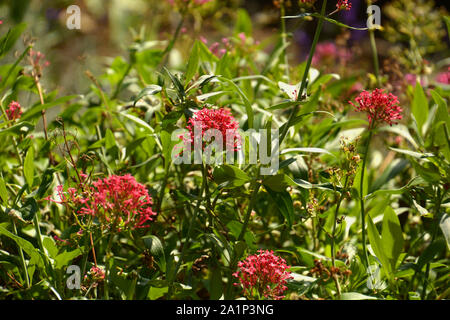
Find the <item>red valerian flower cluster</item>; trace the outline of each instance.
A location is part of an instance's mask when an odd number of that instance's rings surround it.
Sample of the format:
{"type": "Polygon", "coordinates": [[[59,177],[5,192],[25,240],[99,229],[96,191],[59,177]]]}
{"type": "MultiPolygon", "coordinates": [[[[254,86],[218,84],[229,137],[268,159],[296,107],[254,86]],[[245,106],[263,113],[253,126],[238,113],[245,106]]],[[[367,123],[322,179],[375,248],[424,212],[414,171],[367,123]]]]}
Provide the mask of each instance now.
{"type": "Polygon", "coordinates": [[[258,250],[258,254],[248,256],[245,260],[238,263],[239,270],[232,275],[238,279],[239,283],[234,283],[235,286],[242,286],[244,295],[249,298],[256,297],[263,297],[269,299],[280,300],[284,298],[283,292],[287,289],[286,284],[288,279],[292,279],[291,273],[286,271],[289,267],[284,259],[273,254],[273,251],[263,250],[258,250]]]}
{"type": "Polygon", "coordinates": [[[338,10],[345,10],[349,11],[350,10],[352,6],[351,2],[348,1],[350,0],[338,0],[336,6],[338,10]]]}
{"type": "Polygon", "coordinates": [[[229,110],[224,108],[218,109],[211,109],[203,108],[195,113],[195,115],[188,121],[187,128],[189,132],[185,138],[184,136],[185,143],[189,142],[193,147],[195,138],[200,139],[201,137],[202,148],[204,149],[206,145],[205,139],[209,140],[208,134],[213,132],[207,130],[213,129],[218,130],[221,134],[223,139],[222,144],[223,147],[231,148],[237,151],[241,143],[240,136],[238,132],[239,125],[229,110]],[[198,136],[195,136],[196,132],[198,136]]]}
{"type": "MultiPolygon", "coordinates": [[[[67,204],[76,207],[77,213],[81,216],[89,215],[97,219],[101,225],[117,231],[145,228],[149,227],[148,222],[152,221],[156,213],[152,211],[152,200],[145,186],[137,182],[133,176],[129,174],[122,176],[113,175],[104,179],[100,179],[92,183],[92,186],[88,186],[84,181],[86,187],[80,192],[74,188],[68,188],[66,196],[61,185],[56,188],[61,201],[53,201],[58,203],[67,204]]],[[[87,179],[84,174],[82,179],[87,179]]]]}
{"type": "Polygon", "coordinates": [[[13,101],[8,105],[8,109],[6,111],[6,115],[9,121],[10,120],[14,120],[19,119],[23,112],[22,111],[21,106],[17,101],[13,101]]]}
{"type": "Polygon", "coordinates": [[[376,126],[377,123],[384,122],[392,126],[392,124],[397,124],[396,120],[401,120],[402,118],[401,112],[404,110],[398,105],[398,98],[391,93],[387,94],[383,92],[383,89],[376,89],[371,92],[363,91],[355,100],[358,105],[353,104],[353,102],[349,102],[355,109],[358,112],[367,112],[367,117],[372,128],[376,126]]]}

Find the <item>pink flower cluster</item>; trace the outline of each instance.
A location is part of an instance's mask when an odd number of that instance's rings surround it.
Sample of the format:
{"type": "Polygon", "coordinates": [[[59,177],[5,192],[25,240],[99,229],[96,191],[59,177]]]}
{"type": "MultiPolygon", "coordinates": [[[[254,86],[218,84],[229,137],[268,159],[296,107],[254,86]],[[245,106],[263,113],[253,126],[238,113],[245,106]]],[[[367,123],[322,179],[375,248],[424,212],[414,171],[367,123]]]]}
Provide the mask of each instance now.
{"type": "Polygon", "coordinates": [[[348,1],[350,0],[338,0],[336,6],[338,10],[345,10],[349,11],[350,10],[352,6],[351,2],[348,1]]]}
{"type": "Polygon", "coordinates": [[[269,299],[279,300],[284,298],[284,291],[287,290],[286,284],[288,279],[292,279],[291,273],[286,270],[289,268],[283,258],[274,255],[273,251],[263,250],[258,250],[258,254],[248,256],[245,260],[238,263],[239,270],[232,275],[238,279],[238,283],[234,283],[235,286],[242,286],[243,290],[243,294],[249,298],[257,296],[269,299]]]}
{"type": "Polygon", "coordinates": [[[366,112],[370,124],[373,128],[378,122],[384,122],[392,126],[392,124],[397,124],[396,120],[401,120],[402,118],[401,112],[404,110],[398,105],[398,98],[391,93],[387,94],[383,92],[383,89],[375,89],[370,93],[364,90],[355,100],[358,105],[353,104],[353,102],[349,102],[355,109],[358,112],[366,112]]]}
{"type": "Polygon", "coordinates": [[[450,67],[448,67],[448,70],[444,72],[439,73],[437,76],[436,81],[443,84],[450,84],[450,67]]]}
{"type": "MultiPolygon", "coordinates": [[[[219,131],[223,137],[222,146],[232,147],[234,151],[238,149],[241,143],[240,136],[238,132],[239,125],[229,110],[224,108],[218,109],[213,109],[203,108],[195,113],[195,115],[188,121],[187,128],[189,131],[187,137],[184,137],[185,142],[189,142],[193,146],[194,146],[196,130],[197,130],[198,139],[202,138],[202,147],[204,150],[206,143],[203,139],[211,139],[209,135],[214,133],[208,130],[214,129],[219,131]],[[229,139],[226,138],[230,135],[229,139]]],[[[200,141],[196,142],[200,144],[200,141]]]]}
{"type": "Polygon", "coordinates": [[[23,112],[21,108],[21,106],[17,101],[13,101],[8,105],[8,109],[6,109],[6,115],[9,121],[10,120],[15,120],[20,118],[23,112]]]}
{"type": "Polygon", "coordinates": [[[351,57],[350,51],[344,48],[339,48],[332,42],[328,41],[317,44],[315,52],[312,61],[313,65],[317,65],[322,62],[335,63],[338,58],[340,62],[345,63],[349,61],[351,57]]]}
{"type": "MultiPolygon", "coordinates": [[[[221,43],[217,42],[214,42],[209,48],[210,51],[215,55],[220,58],[221,57],[228,51],[232,49],[232,46],[230,41],[228,38],[224,37],[223,39],[222,37],[221,43]],[[222,49],[221,45],[223,45],[222,49]]],[[[205,37],[201,36],[200,39],[206,46],[208,44],[208,40],[205,37]]]]}
{"type": "Polygon", "coordinates": [[[49,66],[50,64],[50,62],[46,60],[43,59],[45,59],[45,55],[38,51],[30,50],[30,56],[34,66],[42,69],[49,66]]]}
{"type": "MultiPolygon", "coordinates": [[[[137,182],[133,176],[128,174],[123,176],[112,175],[104,179],[100,179],[92,183],[93,186],[85,186],[84,190],[80,192],[74,188],[68,188],[66,196],[61,185],[57,187],[57,192],[61,200],[60,202],[54,201],[54,202],[66,204],[77,207],[77,213],[82,216],[89,215],[97,218],[102,226],[107,226],[111,229],[119,231],[132,229],[149,228],[148,222],[153,221],[152,217],[156,215],[151,209],[152,201],[145,186],[137,182]]],[[[85,174],[82,179],[86,179],[85,174]]]]}

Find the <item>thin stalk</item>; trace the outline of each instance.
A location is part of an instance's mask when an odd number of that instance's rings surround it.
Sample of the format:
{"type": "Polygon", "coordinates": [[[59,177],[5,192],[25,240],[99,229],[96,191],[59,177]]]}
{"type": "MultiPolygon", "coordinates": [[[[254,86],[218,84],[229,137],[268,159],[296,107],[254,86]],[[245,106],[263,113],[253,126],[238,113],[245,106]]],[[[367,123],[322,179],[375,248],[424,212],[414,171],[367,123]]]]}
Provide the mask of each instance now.
{"type": "Polygon", "coordinates": [[[284,18],[285,14],[285,5],[284,1],[281,1],[280,5],[281,25],[281,37],[282,45],[284,48],[283,52],[284,58],[285,73],[285,77],[288,83],[290,83],[290,78],[289,65],[287,53],[287,42],[286,23],[284,18]]]}
{"type": "MultiPolygon", "coordinates": [[[[164,176],[159,194],[158,203],[157,202],[156,212],[161,212],[161,210],[164,198],[165,190],[167,185],[168,177],[168,171],[164,176]]],[[[164,159],[164,161],[168,161],[168,159],[164,159]]]]}
{"type": "Polygon", "coordinates": [[[373,132],[371,127],[369,125],[369,135],[365,146],[364,157],[361,171],[360,190],[360,199],[361,213],[362,235],[362,243],[363,249],[365,266],[368,267],[368,259],[366,245],[366,233],[365,220],[364,197],[364,174],[368,156],[370,145],[371,140],[373,132]]]}
{"type": "Polygon", "coordinates": [[[256,197],[261,185],[260,183],[256,183],[255,188],[252,193],[250,201],[244,220],[243,226],[239,235],[238,240],[238,241],[242,241],[243,239],[248,225],[252,210],[253,210],[254,204],[256,201],[256,197]]]}
{"type": "Polygon", "coordinates": [[[112,241],[114,234],[111,234],[109,237],[107,245],[105,252],[105,268],[104,287],[104,291],[105,299],[108,300],[109,300],[109,290],[108,283],[109,267],[110,257],[113,255],[109,252],[111,251],[112,241]]]}
{"type": "Polygon", "coordinates": [[[135,52],[136,51],[132,50],[130,52],[130,62],[124,74],[121,78],[117,85],[112,97],[113,100],[116,99],[119,93],[125,78],[126,78],[132,69],[134,65],[135,59],[135,52]]]}
{"type": "MultiPolygon", "coordinates": [[[[378,86],[381,86],[381,81],[380,77],[379,64],[378,55],[375,37],[375,29],[373,28],[369,28],[368,32],[369,32],[370,43],[373,57],[373,61],[375,74],[378,86]]],[[[372,0],[367,0],[368,6],[372,6],[372,0]]]]}
{"type": "MultiPolygon", "coordinates": [[[[306,87],[306,83],[311,65],[313,56],[319,39],[323,24],[324,17],[327,3],[327,0],[324,0],[322,4],[321,13],[315,33],[312,45],[309,54],[303,77],[298,94],[297,101],[301,101],[303,92],[306,87]]],[[[281,145],[287,133],[291,123],[294,117],[297,112],[299,106],[297,104],[292,110],[288,120],[280,136],[279,144],[281,145]]]]}
{"type": "MultiPolygon", "coordinates": [[[[39,76],[34,72],[34,79],[36,87],[38,91],[41,104],[42,105],[44,105],[45,104],[42,87],[39,80],[39,76]]],[[[46,117],[46,111],[44,108],[41,112],[42,119],[43,121],[43,125],[45,138],[48,142],[47,122],[46,117]]],[[[51,158],[51,152],[50,154],[50,160],[51,158]]]]}
{"type": "Polygon", "coordinates": [[[178,272],[190,243],[193,227],[199,211],[203,198],[203,194],[205,191],[206,185],[206,181],[207,177],[202,169],[202,184],[201,188],[200,197],[198,200],[197,204],[189,225],[186,240],[183,245],[180,257],[175,267],[173,274],[170,279],[168,293],[167,297],[170,299],[173,292],[173,284],[176,278],[178,272]]]}
{"type": "MultiPolygon", "coordinates": [[[[24,271],[26,283],[28,289],[30,286],[30,280],[29,276],[26,262],[24,256],[22,248],[19,246],[18,246],[20,257],[24,271]]],[[[16,236],[18,236],[18,234],[15,222],[12,218],[13,231],[16,236]]]]}
{"type": "MultiPolygon", "coordinates": [[[[337,220],[339,209],[344,195],[346,191],[348,180],[348,175],[346,175],[344,186],[339,197],[334,215],[333,227],[332,231],[331,240],[331,248],[332,262],[332,266],[335,267],[335,239],[337,220]]],[[[335,274],[333,276],[338,296],[339,300],[341,296],[341,289],[340,285],[339,280],[335,274]]]]}
{"type": "Polygon", "coordinates": [[[160,69],[161,68],[166,65],[171,51],[173,48],[179,36],[182,27],[184,23],[187,11],[186,7],[181,13],[181,18],[176,28],[175,33],[171,40],[165,49],[162,55],[163,59],[160,65],[160,69]]]}
{"type": "MultiPolygon", "coordinates": [[[[433,243],[437,235],[439,224],[440,216],[439,211],[441,204],[442,198],[440,194],[440,190],[438,186],[437,190],[436,203],[435,208],[435,212],[433,224],[433,231],[430,246],[434,244],[433,243]]],[[[421,300],[425,300],[426,296],[426,289],[428,284],[428,280],[430,271],[430,262],[428,262],[426,266],[426,268],[421,296],[421,300]]]]}
{"type": "Polygon", "coordinates": [[[46,267],[47,268],[48,268],[53,279],[56,283],[55,275],[54,272],[53,267],[46,253],[42,240],[42,235],[40,230],[38,213],[37,212],[34,216],[33,220],[36,233],[39,247],[41,251],[44,255],[45,256],[44,263],[46,267]]]}
{"type": "Polygon", "coordinates": [[[335,267],[335,248],[334,250],[335,244],[335,235],[337,223],[337,219],[340,206],[343,199],[343,197],[346,191],[348,180],[348,174],[345,179],[344,186],[339,197],[336,207],[334,215],[334,219],[332,231],[332,235],[331,240],[332,240],[331,245],[332,262],[332,266],[335,267]]]}

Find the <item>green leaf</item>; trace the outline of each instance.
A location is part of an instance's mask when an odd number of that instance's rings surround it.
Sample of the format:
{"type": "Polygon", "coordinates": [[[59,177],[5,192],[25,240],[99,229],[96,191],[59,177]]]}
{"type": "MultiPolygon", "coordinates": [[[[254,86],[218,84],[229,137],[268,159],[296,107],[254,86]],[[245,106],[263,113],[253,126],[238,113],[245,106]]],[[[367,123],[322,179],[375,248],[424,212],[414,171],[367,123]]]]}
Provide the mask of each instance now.
{"type": "Polygon", "coordinates": [[[107,129],[105,136],[105,146],[107,150],[108,150],[114,147],[117,147],[116,140],[114,136],[114,135],[110,129],[107,129]]]}
{"type": "Polygon", "coordinates": [[[185,96],[186,96],[186,92],[183,86],[178,78],[174,75],[166,68],[164,66],[164,68],[166,72],[169,76],[174,86],[178,96],[180,100],[184,100],[185,96]]]}
{"type": "Polygon", "coordinates": [[[369,190],[369,193],[372,193],[379,189],[388,182],[393,179],[407,168],[409,163],[407,160],[403,159],[395,159],[383,173],[374,181],[369,190]]]}
{"type": "Polygon", "coordinates": [[[263,185],[268,188],[272,190],[277,192],[281,192],[286,191],[287,187],[296,185],[296,183],[288,176],[284,174],[278,174],[266,177],[263,181],[263,185]]]}
{"type": "Polygon", "coordinates": [[[294,219],[294,212],[293,201],[288,191],[276,192],[274,191],[269,188],[266,188],[271,198],[273,199],[277,209],[282,215],[287,223],[288,227],[292,228],[293,223],[294,219]]]}
{"type": "Polygon", "coordinates": [[[117,113],[131,120],[140,126],[146,129],[151,133],[154,133],[155,131],[150,125],[143,120],[137,117],[127,113],[123,112],[119,112],[117,113]]]}
{"type": "Polygon", "coordinates": [[[370,216],[367,214],[367,232],[370,244],[376,256],[380,261],[383,267],[386,271],[385,273],[389,280],[393,280],[392,275],[393,275],[393,271],[390,263],[384,252],[384,248],[382,239],[377,229],[370,216]]]}
{"type": "Polygon", "coordinates": [[[25,179],[28,184],[30,191],[33,185],[34,175],[34,149],[32,146],[28,149],[24,162],[24,166],[23,168],[25,179]]]}
{"type": "Polygon", "coordinates": [[[448,138],[450,127],[450,120],[448,108],[446,101],[434,90],[430,90],[432,96],[437,106],[434,122],[435,137],[436,142],[442,151],[448,161],[450,161],[450,147],[449,143],[448,138]]]}
{"type": "Polygon", "coordinates": [[[24,239],[20,237],[13,234],[4,228],[5,227],[0,226],[0,235],[3,235],[11,239],[16,242],[17,245],[23,249],[25,253],[27,253],[30,257],[36,261],[37,261],[37,266],[44,272],[45,272],[45,268],[44,261],[40,253],[39,252],[31,243],[24,239]]]}
{"type": "Polygon", "coordinates": [[[441,238],[442,239],[438,239],[430,244],[423,252],[420,256],[415,267],[416,271],[420,272],[425,265],[432,261],[435,257],[435,256],[444,251],[446,246],[445,241],[441,238]]]}
{"type": "Polygon", "coordinates": [[[199,50],[198,39],[194,44],[191,51],[186,69],[185,78],[186,76],[186,87],[190,82],[197,72],[199,67],[199,50]]]}
{"type": "Polygon", "coordinates": [[[33,198],[27,198],[27,199],[19,210],[22,216],[22,219],[26,221],[32,221],[34,217],[34,216],[39,209],[38,205],[35,199],[33,198]]]}
{"type": "Polygon", "coordinates": [[[154,95],[162,91],[162,87],[161,87],[157,85],[150,85],[145,88],[138,94],[134,100],[134,102],[133,106],[135,106],[138,101],[144,97],[150,95],[154,95]]]}
{"type": "Polygon", "coordinates": [[[450,251],[450,217],[448,214],[444,213],[439,223],[439,225],[443,233],[447,243],[448,248],[450,251]]]}
{"type": "Polygon", "coordinates": [[[166,260],[164,250],[162,243],[159,238],[153,235],[148,235],[142,238],[147,249],[150,250],[151,255],[154,257],[156,262],[160,268],[162,272],[166,272],[166,260]]]}
{"type": "Polygon", "coordinates": [[[59,98],[51,102],[50,102],[43,104],[38,104],[33,107],[25,112],[24,113],[21,117],[21,121],[22,121],[39,116],[41,111],[43,110],[47,110],[49,109],[65,103],[79,96],[75,95],[70,95],[72,96],[67,96],[59,98]]]}
{"type": "Polygon", "coordinates": [[[6,129],[0,130],[0,137],[4,134],[13,134],[18,135],[31,132],[34,128],[35,127],[32,123],[28,122],[21,122],[19,123],[14,125],[6,129]]]}
{"type": "Polygon", "coordinates": [[[186,91],[187,92],[191,91],[192,89],[199,88],[201,89],[202,87],[211,82],[216,81],[215,79],[218,78],[214,75],[206,74],[208,75],[203,75],[198,78],[186,91]]]}
{"type": "Polygon", "coordinates": [[[299,15],[293,16],[284,16],[281,18],[288,19],[303,18],[307,16],[312,16],[318,18],[322,18],[326,21],[334,24],[338,26],[354,30],[364,31],[369,29],[367,28],[361,28],[349,26],[343,23],[339,22],[335,20],[321,15],[317,13],[304,13],[299,15]]]}
{"type": "Polygon", "coordinates": [[[4,205],[6,205],[8,200],[8,193],[7,191],[5,182],[2,176],[0,174],[0,199],[2,200],[4,205]]]}
{"type": "Polygon", "coordinates": [[[419,149],[419,146],[409,132],[409,128],[402,124],[398,124],[394,126],[387,126],[379,128],[378,130],[391,132],[397,135],[400,135],[406,139],[415,149],[419,149]]]}
{"type": "Polygon", "coordinates": [[[360,293],[354,292],[346,292],[342,294],[340,300],[377,300],[377,298],[372,296],[368,296],[360,293]]]}
{"type": "Polygon", "coordinates": [[[221,188],[232,188],[241,186],[250,180],[250,179],[246,173],[240,169],[234,166],[225,164],[220,166],[215,167],[213,173],[215,182],[220,185],[221,188]]]}
{"type": "Polygon", "coordinates": [[[21,23],[12,28],[12,29],[8,30],[7,34],[0,39],[0,58],[4,56],[9,50],[11,50],[14,45],[26,28],[26,24],[25,23],[21,23]]]}
{"type": "Polygon", "coordinates": [[[164,286],[166,287],[157,288],[159,287],[150,287],[149,292],[147,297],[151,300],[156,300],[164,296],[168,291],[168,286],[164,286]]]}
{"type": "Polygon", "coordinates": [[[47,252],[50,258],[55,258],[58,254],[58,249],[56,246],[55,241],[51,238],[47,236],[43,236],[43,240],[42,241],[43,245],[47,252]]]}
{"type": "Polygon", "coordinates": [[[218,267],[213,269],[210,273],[210,277],[209,282],[210,286],[209,290],[210,294],[210,300],[217,300],[221,298],[223,290],[222,278],[222,274],[220,268],[219,269],[218,267]]]}
{"type": "Polygon", "coordinates": [[[445,16],[443,17],[447,27],[447,31],[449,39],[450,39],[450,18],[449,16],[445,16]]]}
{"type": "Polygon", "coordinates": [[[59,254],[54,258],[55,262],[55,269],[61,269],[65,267],[74,259],[82,254],[83,254],[84,247],[80,247],[72,251],[65,251],[59,254]]]}
{"type": "Polygon", "coordinates": [[[37,192],[36,197],[39,200],[43,198],[50,187],[53,181],[53,174],[55,170],[51,168],[47,168],[42,176],[42,178],[37,192]]]}
{"type": "Polygon", "coordinates": [[[303,148],[293,148],[285,149],[281,151],[281,154],[291,153],[295,153],[299,152],[304,153],[324,153],[335,156],[328,151],[322,148],[307,147],[305,148],[301,147],[303,148]]]}
{"type": "Polygon", "coordinates": [[[247,36],[251,36],[252,32],[252,22],[250,17],[246,10],[242,9],[238,9],[237,13],[237,17],[236,24],[234,30],[234,35],[238,35],[238,34],[243,32],[247,36]]]}
{"type": "Polygon", "coordinates": [[[384,253],[386,257],[389,261],[391,265],[391,270],[395,271],[397,260],[399,256],[402,251],[404,242],[403,238],[402,231],[399,220],[396,214],[392,208],[389,205],[385,210],[383,220],[382,231],[382,235],[381,235],[384,253]]]}
{"type": "Polygon", "coordinates": [[[242,90],[231,80],[221,76],[220,76],[216,78],[231,85],[235,92],[237,92],[241,97],[243,101],[246,110],[248,121],[248,126],[251,130],[254,126],[254,113],[251,104],[249,100],[242,90]]]}
{"type": "Polygon", "coordinates": [[[418,82],[417,81],[414,91],[413,101],[412,102],[411,109],[418,126],[419,132],[422,136],[422,128],[428,117],[428,102],[423,89],[420,83],[418,82]]]}
{"type": "Polygon", "coordinates": [[[418,159],[426,159],[427,157],[431,157],[434,155],[430,153],[425,154],[408,150],[390,147],[389,149],[390,149],[398,153],[404,154],[418,159]]]}

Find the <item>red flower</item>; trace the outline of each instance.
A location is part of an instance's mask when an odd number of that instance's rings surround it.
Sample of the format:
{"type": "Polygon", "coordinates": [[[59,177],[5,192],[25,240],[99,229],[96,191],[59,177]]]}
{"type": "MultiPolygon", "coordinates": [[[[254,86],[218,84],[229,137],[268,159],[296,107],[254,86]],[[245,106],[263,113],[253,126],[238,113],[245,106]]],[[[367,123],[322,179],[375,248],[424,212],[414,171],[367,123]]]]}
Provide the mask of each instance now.
{"type": "Polygon", "coordinates": [[[151,210],[152,200],[145,186],[137,182],[133,176],[128,174],[123,176],[112,175],[104,179],[100,179],[92,183],[93,186],[85,186],[84,190],[81,192],[74,188],[68,188],[66,196],[61,185],[57,187],[57,192],[60,198],[60,202],[54,201],[54,202],[66,204],[76,207],[78,215],[90,215],[98,219],[101,225],[119,231],[123,230],[145,228],[149,227],[148,222],[152,221],[156,214],[151,210]]]}
{"type": "Polygon", "coordinates": [[[239,270],[232,275],[238,279],[239,283],[234,283],[235,286],[241,285],[243,289],[243,293],[248,297],[254,297],[255,293],[268,299],[272,299],[279,300],[284,298],[283,292],[288,289],[285,285],[288,279],[292,279],[291,273],[286,271],[289,267],[284,259],[273,254],[273,251],[258,250],[258,254],[248,256],[245,260],[238,263],[239,270]]]}
{"type": "Polygon", "coordinates": [[[353,104],[353,102],[348,102],[354,107],[356,112],[366,112],[370,124],[373,128],[379,122],[385,122],[391,126],[398,123],[394,120],[401,120],[402,118],[401,112],[404,110],[398,105],[398,98],[394,95],[390,93],[389,94],[383,93],[383,89],[375,89],[371,93],[364,91],[355,99],[358,105],[353,104]]]}
{"type": "Polygon", "coordinates": [[[336,6],[338,10],[350,10],[352,6],[351,2],[348,1],[350,0],[338,0],[336,6]]]}
{"type": "Polygon", "coordinates": [[[22,113],[21,105],[16,101],[12,101],[9,105],[7,111],[6,109],[6,113],[8,120],[12,120],[19,119],[23,112],[22,113]]]}
{"type": "Polygon", "coordinates": [[[239,125],[229,110],[224,108],[220,109],[209,109],[205,108],[196,112],[195,114],[188,122],[187,128],[189,132],[186,137],[184,137],[185,142],[189,142],[193,147],[195,138],[196,130],[199,130],[197,139],[202,139],[202,148],[205,148],[206,144],[205,137],[208,141],[210,136],[207,136],[213,132],[207,130],[215,129],[219,131],[223,137],[222,144],[223,147],[229,147],[236,151],[239,147],[241,142],[238,132],[239,125]],[[231,137],[228,140],[227,137],[231,137]]]}

